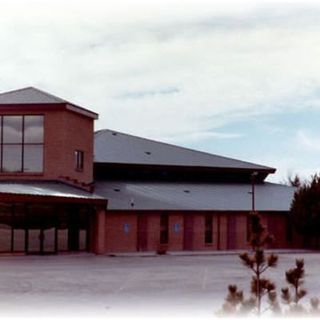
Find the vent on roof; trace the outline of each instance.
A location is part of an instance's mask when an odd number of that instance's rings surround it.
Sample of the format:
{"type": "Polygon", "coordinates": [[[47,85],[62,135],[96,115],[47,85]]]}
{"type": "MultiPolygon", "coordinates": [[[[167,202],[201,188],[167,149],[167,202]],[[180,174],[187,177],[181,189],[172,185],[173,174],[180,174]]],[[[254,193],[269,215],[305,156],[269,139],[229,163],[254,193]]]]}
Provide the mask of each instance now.
{"type": "Polygon", "coordinates": [[[145,151],[145,154],[150,155],[151,155],[151,152],[149,151],[145,151]]]}
{"type": "Polygon", "coordinates": [[[183,190],[184,193],[190,193],[190,190],[183,190]]]}
{"type": "Polygon", "coordinates": [[[117,133],[116,132],[112,132],[113,137],[114,136],[117,136],[117,133]]]}
{"type": "Polygon", "coordinates": [[[120,192],[120,189],[116,188],[112,190],[116,191],[114,192],[120,192]]]}

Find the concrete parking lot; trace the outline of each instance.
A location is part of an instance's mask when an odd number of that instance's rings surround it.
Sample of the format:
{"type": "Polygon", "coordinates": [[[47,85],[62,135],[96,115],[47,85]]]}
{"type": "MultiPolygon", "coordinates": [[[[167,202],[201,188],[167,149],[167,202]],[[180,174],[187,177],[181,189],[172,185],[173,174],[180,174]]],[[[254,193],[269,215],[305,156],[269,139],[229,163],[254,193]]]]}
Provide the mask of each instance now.
{"type": "MultiPolygon", "coordinates": [[[[228,284],[236,283],[247,292],[251,274],[240,262],[237,255],[185,256],[125,257],[109,257],[84,254],[83,255],[45,256],[0,257],[0,306],[3,314],[20,317],[87,317],[119,318],[123,317],[140,318],[153,316],[153,318],[182,318],[191,317],[212,318],[221,305],[226,294],[228,284]]],[[[320,297],[320,285],[319,268],[320,254],[312,253],[297,253],[293,254],[280,254],[279,267],[269,272],[270,278],[275,279],[279,289],[285,285],[284,274],[285,270],[294,265],[295,258],[304,258],[306,263],[306,277],[305,286],[308,290],[310,297],[316,295],[320,297]]]]}

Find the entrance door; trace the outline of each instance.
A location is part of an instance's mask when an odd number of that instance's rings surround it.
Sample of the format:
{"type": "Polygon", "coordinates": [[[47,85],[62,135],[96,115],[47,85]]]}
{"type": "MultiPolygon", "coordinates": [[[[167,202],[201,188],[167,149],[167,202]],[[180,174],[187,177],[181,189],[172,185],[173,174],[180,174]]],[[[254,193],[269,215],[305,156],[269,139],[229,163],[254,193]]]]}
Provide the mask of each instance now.
{"type": "Polygon", "coordinates": [[[56,252],[56,235],[55,228],[51,227],[53,228],[45,229],[41,228],[37,229],[28,229],[27,232],[27,253],[30,254],[52,254],[56,252]]]}
{"type": "Polygon", "coordinates": [[[46,254],[51,253],[55,253],[56,251],[56,228],[52,227],[51,228],[45,229],[42,230],[43,236],[41,237],[39,237],[43,239],[42,241],[42,245],[40,242],[40,252],[46,254]]]}
{"type": "Polygon", "coordinates": [[[85,206],[42,204],[32,204],[19,203],[15,204],[0,204],[0,253],[5,252],[16,252],[30,254],[49,254],[66,251],[87,251],[89,247],[89,236],[88,238],[90,208],[85,206]]]}
{"type": "Polygon", "coordinates": [[[52,207],[47,205],[34,204],[29,206],[26,213],[26,254],[51,254],[56,252],[56,218],[53,211],[52,207]]]}
{"type": "Polygon", "coordinates": [[[88,220],[88,216],[86,211],[82,211],[76,208],[75,210],[71,210],[68,214],[68,251],[87,251],[87,236],[88,220]]]}
{"type": "Polygon", "coordinates": [[[40,252],[40,234],[41,230],[39,229],[28,229],[27,232],[27,253],[30,254],[39,254],[40,252]]]}

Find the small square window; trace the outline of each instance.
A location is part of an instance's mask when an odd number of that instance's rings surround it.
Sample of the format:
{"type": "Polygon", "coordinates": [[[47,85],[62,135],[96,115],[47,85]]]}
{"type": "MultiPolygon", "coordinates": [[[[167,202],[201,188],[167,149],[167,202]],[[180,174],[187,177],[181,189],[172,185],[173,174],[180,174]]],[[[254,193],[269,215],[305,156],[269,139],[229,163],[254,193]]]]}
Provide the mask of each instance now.
{"type": "Polygon", "coordinates": [[[78,171],[83,171],[84,163],[84,152],[79,150],[76,150],[75,153],[75,170],[78,171]]]}

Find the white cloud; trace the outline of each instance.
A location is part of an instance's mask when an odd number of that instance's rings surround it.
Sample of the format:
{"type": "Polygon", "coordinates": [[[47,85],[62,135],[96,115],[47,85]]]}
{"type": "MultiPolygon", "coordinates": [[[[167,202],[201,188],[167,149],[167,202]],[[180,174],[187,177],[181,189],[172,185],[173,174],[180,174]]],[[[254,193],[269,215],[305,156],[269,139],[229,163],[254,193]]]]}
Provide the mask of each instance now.
{"type": "MultiPolygon", "coordinates": [[[[191,142],[209,139],[236,138],[242,135],[223,132],[223,126],[242,120],[253,121],[257,117],[299,109],[319,108],[320,68],[319,16],[320,6],[300,2],[293,4],[264,1],[64,1],[1,1],[0,58],[0,91],[33,85],[100,113],[97,128],[110,127],[117,130],[184,144],[187,139],[191,142]]],[[[307,145],[308,137],[300,136],[300,143],[307,145]]]]}
{"type": "Polygon", "coordinates": [[[216,132],[212,131],[198,131],[194,132],[185,132],[183,135],[182,133],[178,135],[168,136],[163,136],[158,138],[160,138],[164,141],[166,141],[172,143],[183,143],[185,144],[192,143],[214,139],[237,139],[243,137],[243,134],[235,133],[216,132]]]}
{"type": "Polygon", "coordinates": [[[302,130],[298,130],[297,135],[297,142],[299,146],[305,150],[312,151],[310,152],[315,152],[320,151],[320,136],[319,136],[315,134],[311,135],[311,134],[302,130]]]}

